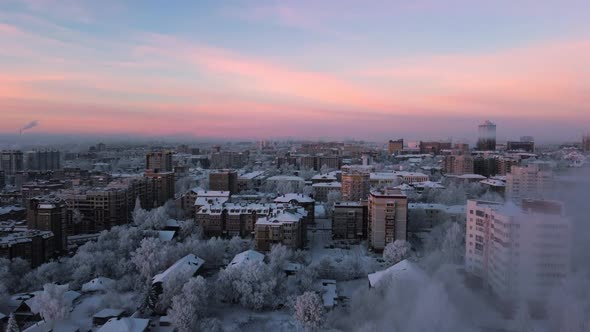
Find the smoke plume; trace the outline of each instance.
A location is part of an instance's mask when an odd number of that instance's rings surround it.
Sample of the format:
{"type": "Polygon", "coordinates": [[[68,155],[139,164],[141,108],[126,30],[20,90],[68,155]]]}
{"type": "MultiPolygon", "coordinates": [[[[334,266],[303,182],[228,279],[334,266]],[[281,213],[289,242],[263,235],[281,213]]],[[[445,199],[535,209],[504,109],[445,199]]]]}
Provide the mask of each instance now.
{"type": "Polygon", "coordinates": [[[39,122],[37,120],[33,120],[21,128],[22,132],[23,131],[34,128],[34,127],[38,126],[39,122]]]}

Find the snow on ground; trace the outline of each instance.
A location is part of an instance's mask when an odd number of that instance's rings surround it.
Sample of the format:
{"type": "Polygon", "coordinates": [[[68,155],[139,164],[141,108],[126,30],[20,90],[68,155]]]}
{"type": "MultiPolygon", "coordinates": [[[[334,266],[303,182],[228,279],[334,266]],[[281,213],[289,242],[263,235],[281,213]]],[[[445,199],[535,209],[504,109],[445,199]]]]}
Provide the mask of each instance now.
{"type": "Polygon", "coordinates": [[[96,293],[94,294],[85,294],[83,295],[75,301],[73,309],[71,313],[70,319],[80,326],[80,331],[89,331],[93,328],[92,321],[93,315],[106,308],[119,309],[127,309],[120,306],[117,306],[116,303],[124,303],[128,306],[132,306],[137,300],[137,295],[134,293],[114,293],[108,294],[96,293]]]}
{"type": "Polygon", "coordinates": [[[259,332],[270,331],[276,332],[297,330],[297,325],[293,318],[292,313],[287,309],[272,311],[252,311],[235,305],[233,306],[225,306],[219,309],[214,315],[222,320],[224,330],[229,331],[259,332]]]}

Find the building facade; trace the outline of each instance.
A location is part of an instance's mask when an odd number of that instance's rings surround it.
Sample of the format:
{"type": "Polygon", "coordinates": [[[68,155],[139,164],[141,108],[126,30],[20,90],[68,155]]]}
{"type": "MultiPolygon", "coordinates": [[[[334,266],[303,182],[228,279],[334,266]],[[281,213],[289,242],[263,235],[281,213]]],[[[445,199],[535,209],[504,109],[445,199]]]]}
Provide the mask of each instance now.
{"type": "Polygon", "coordinates": [[[458,175],[470,174],[474,174],[474,159],[469,155],[449,155],[444,158],[443,164],[443,171],[445,174],[458,175]]]}
{"type": "Polygon", "coordinates": [[[469,200],[467,204],[467,216],[465,264],[467,272],[481,279],[485,285],[502,301],[509,305],[525,301],[533,304],[542,302],[543,298],[568,275],[570,268],[572,231],[570,219],[564,217],[562,203],[553,201],[525,200],[520,208],[510,203],[506,205],[490,202],[469,200]]]}
{"type": "Polygon", "coordinates": [[[44,197],[34,198],[30,200],[27,210],[27,225],[29,229],[32,229],[52,232],[54,242],[53,247],[56,252],[61,252],[67,249],[66,218],[67,208],[65,202],[60,198],[53,196],[48,196],[44,197]]]}
{"type": "Polygon", "coordinates": [[[54,150],[39,150],[35,151],[30,151],[26,153],[26,169],[30,170],[41,171],[57,170],[61,168],[61,152],[54,150]]]}
{"type": "Polygon", "coordinates": [[[212,171],[209,175],[209,186],[210,190],[215,191],[228,191],[232,194],[238,194],[238,173],[234,170],[224,169],[222,170],[218,170],[212,171]]]}
{"type": "Polygon", "coordinates": [[[372,248],[377,251],[382,251],[388,243],[392,243],[396,240],[407,240],[407,226],[408,204],[407,196],[398,189],[371,190],[368,202],[368,227],[369,243],[372,248]]]}
{"type": "Polygon", "coordinates": [[[496,125],[488,120],[478,126],[478,139],[476,149],[482,151],[492,151],[496,150],[496,125]]]}
{"type": "Polygon", "coordinates": [[[388,151],[390,155],[393,154],[399,154],[404,148],[404,141],[403,139],[400,139],[396,140],[389,140],[388,145],[388,151]]]}
{"type": "Polygon", "coordinates": [[[335,202],[332,214],[332,234],[334,239],[367,239],[368,206],[367,201],[343,202],[335,202]]]}
{"type": "Polygon", "coordinates": [[[146,170],[153,172],[173,172],[173,157],[172,159],[173,153],[170,151],[161,151],[159,152],[151,152],[146,154],[146,170]]]}
{"type": "Polygon", "coordinates": [[[14,176],[18,172],[24,169],[23,155],[22,151],[14,150],[6,150],[0,152],[0,170],[4,171],[6,176],[14,176]]]}
{"type": "Polygon", "coordinates": [[[511,200],[516,204],[520,204],[521,201],[526,198],[543,198],[551,190],[553,176],[551,171],[543,170],[537,165],[528,165],[526,166],[515,166],[511,168],[511,172],[506,175],[506,197],[511,200]]]}
{"type": "Polygon", "coordinates": [[[350,172],[346,172],[342,174],[342,182],[341,186],[342,190],[342,201],[356,201],[365,200],[369,197],[370,183],[370,173],[366,172],[358,171],[354,171],[350,172]]]}

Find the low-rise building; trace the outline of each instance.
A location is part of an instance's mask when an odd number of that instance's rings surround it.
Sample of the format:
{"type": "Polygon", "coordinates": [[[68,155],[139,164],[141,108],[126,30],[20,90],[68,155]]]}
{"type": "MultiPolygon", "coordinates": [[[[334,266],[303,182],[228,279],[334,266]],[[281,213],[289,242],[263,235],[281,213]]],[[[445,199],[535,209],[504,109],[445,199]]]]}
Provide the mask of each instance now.
{"type": "Polygon", "coordinates": [[[284,210],[274,212],[257,220],[255,226],[255,241],[257,250],[264,251],[270,251],[273,244],[281,244],[294,250],[301,249],[303,245],[302,232],[302,220],[305,216],[294,210],[284,210]]]}

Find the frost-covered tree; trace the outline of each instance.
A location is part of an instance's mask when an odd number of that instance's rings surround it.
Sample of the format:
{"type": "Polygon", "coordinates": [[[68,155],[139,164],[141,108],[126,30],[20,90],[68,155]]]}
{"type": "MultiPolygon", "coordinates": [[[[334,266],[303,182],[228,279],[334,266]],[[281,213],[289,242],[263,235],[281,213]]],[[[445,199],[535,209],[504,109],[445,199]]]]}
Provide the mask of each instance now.
{"type": "Polygon", "coordinates": [[[140,225],[144,223],[146,218],[147,218],[147,211],[142,208],[140,198],[136,197],[134,209],[132,213],[132,215],[133,221],[135,225],[140,225]]]}
{"type": "Polygon", "coordinates": [[[408,241],[402,240],[397,240],[387,244],[383,252],[383,258],[391,265],[396,264],[404,259],[409,255],[411,247],[408,241]]]}
{"type": "Polygon", "coordinates": [[[49,283],[43,286],[43,291],[34,297],[33,304],[34,310],[39,312],[42,318],[47,321],[63,320],[69,316],[71,307],[71,303],[66,299],[65,295],[69,287],[68,285],[60,285],[49,283]]]}
{"type": "Polygon", "coordinates": [[[277,183],[276,192],[279,194],[283,194],[292,193],[296,191],[296,189],[290,181],[280,181],[277,183]]]}
{"type": "Polygon", "coordinates": [[[203,318],[206,314],[209,296],[209,289],[206,280],[200,276],[195,278],[191,278],[182,288],[182,292],[174,297],[172,301],[172,305],[168,313],[173,325],[180,332],[189,332],[197,330],[199,319],[203,318]]]}
{"type": "Polygon", "coordinates": [[[233,303],[240,303],[243,307],[256,310],[260,310],[264,308],[273,308],[280,304],[282,304],[285,296],[285,277],[281,274],[275,273],[269,266],[262,262],[246,262],[237,266],[229,267],[220,271],[216,284],[218,288],[217,293],[220,300],[233,303]]]}
{"type": "Polygon", "coordinates": [[[271,251],[268,254],[269,265],[273,270],[277,272],[282,271],[285,265],[291,258],[293,254],[292,250],[285,246],[281,244],[276,244],[271,247],[271,251]]]}
{"type": "Polygon", "coordinates": [[[301,294],[308,291],[315,291],[315,283],[318,278],[318,274],[315,268],[311,266],[306,266],[300,270],[295,274],[295,278],[296,284],[301,294]]]}
{"type": "Polygon", "coordinates": [[[227,246],[227,249],[228,255],[232,257],[244,251],[246,248],[245,244],[243,239],[242,239],[238,236],[234,236],[229,242],[227,246]]]}
{"type": "Polygon", "coordinates": [[[294,307],[294,318],[300,323],[304,326],[309,329],[314,330],[320,327],[323,321],[324,311],[323,302],[319,295],[315,292],[305,292],[305,293],[297,297],[294,307]]]}
{"type": "Polygon", "coordinates": [[[222,332],[224,331],[222,323],[219,319],[215,318],[206,318],[202,320],[201,320],[198,325],[199,327],[199,331],[206,332],[222,332]]]}
{"type": "Polygon", "coordinates": [[[131,261],[136,267],[144,281],[149,282],[154,275],[165,267],[166,263],[167,254],[164,243],[157,238],[146,238],[141,241],[140,247],[131,255],[131,261]]]}
{"type": "Polygon", "coordinates": [[[11,313],[9,317],[5,331],[8,332],[20,332],[20,329],[13,313],[11,313]]]}

